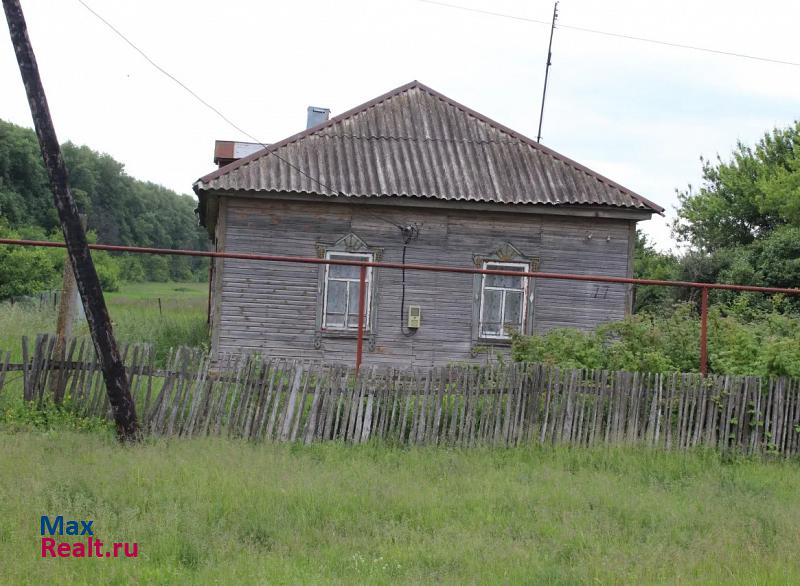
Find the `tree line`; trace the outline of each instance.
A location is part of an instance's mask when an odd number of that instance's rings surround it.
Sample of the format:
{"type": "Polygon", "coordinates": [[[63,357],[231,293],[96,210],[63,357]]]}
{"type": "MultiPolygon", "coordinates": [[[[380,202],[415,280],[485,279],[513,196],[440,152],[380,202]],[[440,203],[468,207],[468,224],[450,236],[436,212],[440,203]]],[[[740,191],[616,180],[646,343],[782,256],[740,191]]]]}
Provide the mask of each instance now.
{"type": "MultiPolygon", "coordinates": [[[[73,195],[81,212],[86,214],[90,239],[109,244],[172,248],[204,249],[207,245],[207,235],[198,225],[195,213],[196,201],[192,196],[179,194],[160,185],[135,179],[125,172],[124,165],[108,155],[68,142],[62,146],[73,195]]],[[[35,133],[29,129],[0,120],[0,232],[4,237],[61,240],[57,216],[35,133]]],[[[120,281],[169,281],[203,280],[207,277],[207,259],[146,255],[93,253],[103,286],[110,291],[118,287],[120,281]]],[[[63,251],[3,246],[0,250],[0,299],[28,294],[57,285],[64,257],[63,251]]]]}

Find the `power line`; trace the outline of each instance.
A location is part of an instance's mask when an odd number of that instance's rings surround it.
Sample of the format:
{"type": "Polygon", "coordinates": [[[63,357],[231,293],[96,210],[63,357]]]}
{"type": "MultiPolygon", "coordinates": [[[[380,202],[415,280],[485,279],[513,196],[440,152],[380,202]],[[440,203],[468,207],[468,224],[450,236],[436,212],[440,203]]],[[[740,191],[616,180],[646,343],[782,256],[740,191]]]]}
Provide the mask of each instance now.
{"type": "MultiPolygon", "coordinates": [[[[648,43],[653,44],[726,56],[735,57],[789,66],[800,67],[800,62],[747,54],[673,42],[589,28],[570,25],[561,24],[557,27],[581,32],[648,43]]],[[[432,0],[417,0],[420,2],[448,8],[503,18],[545,25],[552,24],[547,21],[463,6],[432,0]]]]}
{"type": "MultiPolygon", "coordinates": [[[[267,150],[267,145],[235,123],[218,109],[203,98],[155,61],[117,28],[82,0],[76,0],[87,10],[111,30],[127,44],[138,53],[151,65],[164,75],[177,84],[194,98],[233,128],[249,138],[262,147],[267,150]]],[[[265,155],[275,157],[300,174],[306,177],[323,188],[340,196],[347,197],[340,190],[335,189],[291,163],[273,151],[267,151],[265,155]]],[[[367,211],[366,214],[402,230],[403,226],[367,211]]]]}
{"type": "Polygon", "coordinates": [[[512,15],[474,8],[468,7],[431,0],[417,0],[421,2],[440,6],[450,8],[487,15],[540,24],[549,26],[552,22],[536,19],[512,15]]]}
{"type": "MultiPolygon", "coordinates": [[[[77,0],[82,6],[104,24],[145,59],[149,63],[160,72],[177,84],[194,98],[214,113],[234,129],[246,136],[262,147],[266,149],[267,145],[236,124],[215,107],[199,95],[193,90],[156,62],[112,24],[89,6],[84,0],[77,0]]],[[[288,161],[273,151],[268,151],[265,155],[274,156],[291,168],[327,190],[342,195],[340,191],[329,186],[288,161]]]]}

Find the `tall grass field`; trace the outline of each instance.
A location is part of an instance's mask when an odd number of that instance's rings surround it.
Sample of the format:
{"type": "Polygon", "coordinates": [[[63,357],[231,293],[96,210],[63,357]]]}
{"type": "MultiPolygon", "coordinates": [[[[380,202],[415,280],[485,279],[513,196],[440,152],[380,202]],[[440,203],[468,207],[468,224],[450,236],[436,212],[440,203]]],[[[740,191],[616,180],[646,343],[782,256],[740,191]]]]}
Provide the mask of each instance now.
{"type": "MultiPolygon", "coordinates": [[[[307,446],[258,443],[223,438],[152,440],[129,446],[118,445],[108,422],[82,419],[51,407],[41,410],[22,404],[17,382],[0,392],[0,584],[605,584],[800,584],[800,468],[797,461],[748,459],[705,451],[667,452],[631,447],[584,449],[525,447],[498,449],[403,448],[377,443],[358,446],[330,443],[307,446]],[[137,543],[137,558],[42,558],[41,516],[91,522],[96,540],[137,543]]],[[[204,284],[133,284],[107,298],[117,336],[123,341],[151,341],[163,355],[172,344],[206,344],[206,290],[204,284]]],[[[4,303],[0,307],[0,346],[19,358],[19,337],[53,330],[54,308],[4,303]]],[[[57,539],[70,543],[86,541],[86,537],[66,535],[57,539]]]]}
{"type": "MultiPolygon", "coordinates": [[[[126,283],[119,292],[104,294],[112,321],[114,333],[119,342],[146,342],[154,344],[158,359],[162,361],[172,346],[186,345],[195,347],[208,346],[207,312],[208,284],[193,282],[182,283],[168,282],[164,283],[126,283]]],[[[37,333],[51,333],[55,331],[57,308],[51,304],[25,303],[12,304],[0,302],[0,350],[11,350],[13,361],[21,358],[20,342],[23,335],[33,339],[37,333]]],[[[77,319],[74,331],[75,336],[89,336],[88,328],[84,319],[77,319]]]]}
{"type": "Polygon", "coordinates": [[[669,453],[635,449],[574,450],[529,448],[506,450],[403,449],[374,445],[356,447],[332,444],[301,447],[254,445],[232,440],[175,440],[125,448],[117,445],[109,433],[32,430],[0,433],[3,456],[0,466],[0,569],[5,583],[146,584],[454,583],[607,584],[679,583],[800,584],[800,502],[796,496],[800,473],[795,463],[727,461],[712,453],[669,453]],[[40,559],[39,517],[44,514],[93,521],[95,535],[103,540],[137,542],[140,557],[129,559],[40,559]]]}
{"type": "Polygon", "coordinates": [[[726,460],[712,453],[669,453],[630,448],[582,450],[521,448],[502,450],[403,449],[377,445],[353,446],[330,444],[301,447],[216,439],[157,442],[123,448],[106,432],[81,433],[61,429],[0,432],[1,467],[0,482],[0,579],[8,584],[429,584],[800,584],[800,498],[800,471],[795,463],[726,460]],[[137,542],[139,557],[113,559],[41,559],[40,515],[93,521],[95,537],[104,540],[137,542]]]}

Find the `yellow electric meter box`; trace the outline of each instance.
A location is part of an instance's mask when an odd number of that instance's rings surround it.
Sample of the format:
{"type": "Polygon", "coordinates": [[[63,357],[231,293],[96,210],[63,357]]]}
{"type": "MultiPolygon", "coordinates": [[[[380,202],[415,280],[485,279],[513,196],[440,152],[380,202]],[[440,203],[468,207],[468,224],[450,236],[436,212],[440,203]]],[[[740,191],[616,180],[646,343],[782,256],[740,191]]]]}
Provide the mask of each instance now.
{"type": "Polygon", "coordinates": [[[411,329],[418,329],[421,325],[421,310],[420,306],[416,305],[410,305],[408,312],[408,322],[407,327],[411,329]]]}

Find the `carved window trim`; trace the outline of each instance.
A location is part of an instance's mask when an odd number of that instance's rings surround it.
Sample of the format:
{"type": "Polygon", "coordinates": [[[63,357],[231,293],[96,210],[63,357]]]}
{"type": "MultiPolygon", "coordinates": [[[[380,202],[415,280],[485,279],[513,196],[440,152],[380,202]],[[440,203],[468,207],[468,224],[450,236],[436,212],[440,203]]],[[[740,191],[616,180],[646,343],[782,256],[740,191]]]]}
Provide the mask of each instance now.
{"type": "MultiPolygon", "coordinates": [[[[511,340],[511,331],[505,331],[507,323],[504,318],[507,307],[507,296],[514,293],[521,294],[521,308],[520,325],[522,329],[521,333],[526,333],[527,317],[531,300],[529,298],[530,278],[518,277],[522,286],[518,287],[499,285],[490,285],[486,278],[491,276],[483,274],[481,278],[481,293],[478,314],[479,337],[482,339],[507,342],[511,340]],[[502,300],[500,306],[501,320],[499,326],[500,332],[487,332],[484,313],[487,301],[487,291],[500,292],[502,300]]],[[[519,272],[530,272],[530,263],[493,260],[488,260],[483,263],[482,268],[498,270],[513,269],[523,269],[519,272]]]]}
{"type": "MultiPolygon", "coordinates": [[[[355,296],[355,303],[358,304],[359,279],[350,277],[335,277],[331,271],[332,265],[325,265],[323,293],[323,306],[321,330],[325,332],[345,332],[350,333],[357,332],[357,325],[350,325],[350,318],[358,313],[357,309],[352,313],[351,301],[355,296]],[[328,307],[331,284],[335,282],[345,283],[346,298],[342,325],[332,325],[328,323],[328,307]]],[[[371,267],[367,267],[365,279],[365,290],[366,288],[364,331],[368,332],[371,327],[372,300],[373,294],[373,281],[372,276],[374,272],[371,267]]],[[[374,262],[373,253],[365,252],[349,252],[329,250],[324,257],[329,260],[331,256],[350,257],[354,260],[363,260],[367,262],[374,262]]]]}
{"type": "MultiPolygon", "coordinates": [[[[320,349],[325,338],[357,338],[357,328],[326,328],[324,316],[326,299],[326,276],[330,265],[322,264],[319,268],[317,301],[316,332],[314,342],[315,348],[320,349]]],[[[333,253],[370,255],[372,260],[378,263],[383,257],[384,248],[368,245],[364,240],[354,233],[350,232],[332,243],[317,242],[315,246],[318,258],[325,259],[328,254],[333,253]]],[[[367,312],[364,334],[368,350],[374,350],[376,333],[378,325],[377,312],[378,271],[370,270],[368,286],[369,286],[367,312]]]]}
{"type": "MultiPolygon", "coordinates": [[[[486,263],[505,263],[518,265],[523,264],[527,266],[529,272],[536,272],[540,270],[540,257],[527,255],[522,252],[510,242],[502,242],[493,250],[487,253],[473,253],[473,260],[475,268],[484,268],[486,263]]],[[[508,346],[511,342],[511,337],[501,337],[485,336],[481,334],[481,315],[483,299],[483,284],[485,275],[475,274],[473,281],[473,304],[472,337],[474,346],[491,345],[508,346]]],[[[525,298],[524,317],[522,334],[528,334],[533,331],[536,278],[528,278],[525,290],[525,298]]]]}
{"type": "Polygon", "coordinates": [[[473,260],[475,268],[482,268],[485,262],[523,262],[528,263],[531,272],[535,272],[539,271],[540,263],[540,258],[537,256],[532,256],[526,255],[519,251],[514,245],[509,242],[504,242],[495,250],[487,254],[473,254],[473,260]]]}
{"type": "Polygon", "coordinates": [[[382,260],[384,248],[370,246],[363,240],[354,233],[351,232],[332,243],[317,242],[315,246],[318,258],[325,259],[327,252],[366,253],[372,254],[374,261],[378,262],[382,260]]]}

